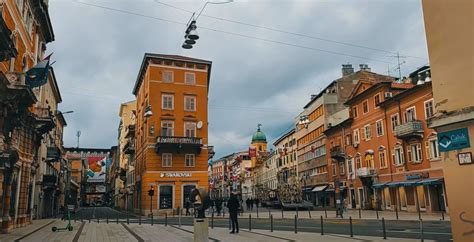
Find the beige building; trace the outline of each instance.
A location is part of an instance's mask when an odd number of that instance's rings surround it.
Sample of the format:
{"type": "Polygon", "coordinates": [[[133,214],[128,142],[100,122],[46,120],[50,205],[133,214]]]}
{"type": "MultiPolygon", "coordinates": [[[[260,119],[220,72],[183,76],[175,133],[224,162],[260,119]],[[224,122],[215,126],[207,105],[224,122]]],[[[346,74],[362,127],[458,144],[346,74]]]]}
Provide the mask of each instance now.
{"type": "Polygon", "coordinates": [[[430,121],[430,127],[437,131],[443,165],[446,189],[448,193],[453,240],[460,242],[474,241],[474,205],[474,161],[472,157],[474,150],[474,99],[472,95],[474,91],[474,46],[474,32],[473,28],[474,18],[474,2],[470,0],[423,0],[423,11],[431,70],[433,93],[436,111],[435,115],[430,121]]]}
{"type": "Polygon", "coordinates": [[[115,171],[117,175],[114,182],[114,196],[115,206],[120,209],[125,209],[127,204],[127,193],[125,187],[127,180],[127,173],[133,173],[133,166],[131,166],[134,150],[134,142],[133,137],[130,137],[129,131],[135,124],[136,102],[135,100],[121,104],[119,114],[120,119],[119,132],[119,143],[118,162],[115,167],[117,167],[115,171]]]}
{"type": "Polygon", "coordinates": [[[279,138],[273,143],[277,151],[278,159],[276,163],[277,171],[277,178],[280,183],[286,183],[295,184],[298,180],[297,149],[297,145],[295,133],[295,129],[293,129],[283,135],[279,138]]]}

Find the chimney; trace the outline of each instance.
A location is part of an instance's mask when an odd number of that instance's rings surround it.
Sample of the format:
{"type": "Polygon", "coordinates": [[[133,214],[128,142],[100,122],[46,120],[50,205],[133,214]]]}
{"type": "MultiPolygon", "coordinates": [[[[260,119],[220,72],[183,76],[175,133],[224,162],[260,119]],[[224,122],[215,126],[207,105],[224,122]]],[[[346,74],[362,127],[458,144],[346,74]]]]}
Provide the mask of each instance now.
{"type": "Polygon", "coordinates": [[[371,71],[371,68],[367,65],[369,64],[360,64],[359,66],[361,71],[371,71]]]}
{"type": "Polygon", "coordinates": [[[343,77],[351,74],[354,73],[354,67],[353,69],[352,64],[343,64],[342,67],[342,75],[343,77]]]}
{"type": "Polygon", "coordinates": [[[318,96],[316,94],[312,94],[310,98],[312,100],[316,98],[318,96]]]}

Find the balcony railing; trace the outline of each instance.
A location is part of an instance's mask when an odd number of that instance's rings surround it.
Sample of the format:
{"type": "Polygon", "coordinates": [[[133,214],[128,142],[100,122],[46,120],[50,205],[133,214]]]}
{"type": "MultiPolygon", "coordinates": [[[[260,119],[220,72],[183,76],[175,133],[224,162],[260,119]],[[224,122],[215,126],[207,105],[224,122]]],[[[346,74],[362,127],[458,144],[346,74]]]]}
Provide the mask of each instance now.
{"type": "Polygon", "coordinates": [[[133,123],[132,125],[128,125],[126,128],[126,133],[125,137],[134,137],[135,133],[135,126],[133,123]]]}
{"type": "Polygon", "coordinates": [[[157,138],[156,145],[156,151],[159,153],[165,150],[171,152],[175,152],[188,151],[200,153],[203,144],[202,143],[202,138],[194,137],[188,137],[166,136],[160,136],[157,138]]]}
{"type": "Polygon", "coordinates": [[[135,148],[134,141],[133,139],[129,139],[125,145],[123,149],[123,152],[126,154],[133,154],[135,152],[135,148]]]}
{"type": "Polygon", "coordinates": [[[43,186],[52,186],[56,185],[56,183],[58,179],[57,175],[53,174],[46,174],[44,175],[43,176],[43,186]]]}
{"type": "Polygon", "coordinates": [[[416,120],[412,121],[410,121],[400,125],[396,126],[394,132],[395,130],[395,135],[399,138],[403,139],[404,138],[410,138],[415,136],[422,137],[424,132],[423,125],[422,121],[416,120]]]}
{"type": "Polygon", "coordinates": [[[50,147],[47,147],[47,157],[46,157],[48,161],[53,162],[59,161],[61,158],[61,151],[58,147],[54,146],[50,147]]]}
{"type": "Polygon", "coordinates": [[[376,170],[373,168],[365,167],[361,167],[363,168],[358,168],[357,171],[357,176],[360,177],[367,177],[376,176],[377,174],[376,175],[376,170]]]}
{"type": "Polygon", "coordinates": [[[332,147],[330,151],[331,157],[331,158],[340,160],[341,159],[345,159],[346,155],[345,156],[345,151],[343,150],[341,146],[337,145],[339,146],[336,146],[332,147]]]}
{"type": "Polygon", "coordinates": [[[6,25],[6,23],[3,17],[2,11],[0,11],[0,20],[1,18],[0,25],[0,61],[4,61],[8,60],[13,57],[16,57],[18,53],[16,49],[13,41],[11,37],[12,36],[11,32],[6,25]]]}

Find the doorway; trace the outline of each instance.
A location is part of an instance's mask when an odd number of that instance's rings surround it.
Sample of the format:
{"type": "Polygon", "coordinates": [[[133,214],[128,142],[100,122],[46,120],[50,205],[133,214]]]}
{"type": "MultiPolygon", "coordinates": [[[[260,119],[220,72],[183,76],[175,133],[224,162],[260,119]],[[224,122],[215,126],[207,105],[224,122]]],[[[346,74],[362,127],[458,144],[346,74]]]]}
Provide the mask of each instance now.
{"type": "Polygon", "coordinates": [[[356,207],[356,203],[355,192],[353,188],[351,188],[350,191],[351,207],[351,208],[355,209],[356,207]]]}

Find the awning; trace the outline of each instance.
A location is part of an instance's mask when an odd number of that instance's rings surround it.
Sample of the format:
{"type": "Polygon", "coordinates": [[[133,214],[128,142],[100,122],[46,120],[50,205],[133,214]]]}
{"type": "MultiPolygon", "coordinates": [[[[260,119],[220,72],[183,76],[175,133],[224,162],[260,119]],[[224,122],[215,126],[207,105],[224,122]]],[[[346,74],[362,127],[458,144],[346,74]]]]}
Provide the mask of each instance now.
{"type": "Polygon", "coordinates": [[[320,192],[325,190],[328,186],[329,185],[319,185],[321,186],[317,186],[312,189],[312,192],[320,192]]]}
{"type": "Polygon", "coordinates": [[[401,182],[401,185],[406,187],[409,186],[416,186],[417,184],[417,182],[421,181],[419,180],[411,180],[407,181],[401,182]]]}
{"type": "Polygon", "coordinates": [[[313,189],[313,187],[311,186],[307,186],[309,187],[303,187],[302,190],[304,191],[308,191],[313,189]]]}
{"type": "Polygon", "coordinates": [[[424,179],[420,181],[417,182],[417,185],[439,185],[443,183],[443,178],[427,178],[429,179],[424,179]]]}
{"type": "Polygon", "coordinates": [[[371,186],[375,189],[380,189],[386,187],[386,185],[389,183],[376,183],[378,184],[374,184],[371,186]]]}
{"type": "Polygon", "coordinates": [[[404,186],[404,187],[411,186],[416,186],[417,184],[420,180],[409,180],[407,181],[400,181],[390,182],[385,184],[386,187],[391,187],[389,188],[404,186]]]}

